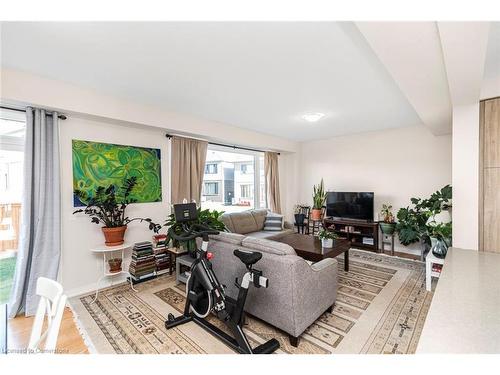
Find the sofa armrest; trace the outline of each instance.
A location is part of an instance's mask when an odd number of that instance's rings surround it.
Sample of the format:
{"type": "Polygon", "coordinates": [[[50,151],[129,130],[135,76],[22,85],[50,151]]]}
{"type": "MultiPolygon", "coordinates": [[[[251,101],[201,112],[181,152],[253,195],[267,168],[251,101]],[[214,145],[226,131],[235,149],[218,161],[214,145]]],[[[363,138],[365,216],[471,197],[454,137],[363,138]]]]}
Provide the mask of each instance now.
{"type": "Polygon", "coordinates": [[[337,265],[337,261],[335,259],[331,258],[327,258],[325,259],[324,259],[319,262],[312,264],[311,267],[312,270],[317,272],[322,271],[322,270],[334,265],[336,266],[337,265]]]}
{"type": "Polygon", "coordinates": [[[329,308],[334,304],[337,294],[337,261],[332,258],[328,258],[310,266],[306,261],[297,261],[294,266],[292,287],[294,320],[295,337],[297,337],[329,308]]]}

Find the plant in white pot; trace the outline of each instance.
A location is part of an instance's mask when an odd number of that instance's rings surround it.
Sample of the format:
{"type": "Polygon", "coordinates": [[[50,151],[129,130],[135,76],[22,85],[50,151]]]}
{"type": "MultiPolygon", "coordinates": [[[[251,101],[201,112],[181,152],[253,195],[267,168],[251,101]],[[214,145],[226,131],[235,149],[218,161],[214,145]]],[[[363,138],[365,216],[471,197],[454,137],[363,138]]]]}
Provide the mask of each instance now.
{"type": "Polygon", "coordinates": [[[311,216],[312,220],[319,220],[321,219],[321,215],[322,209],[326,201],[327,195],[327,193],[324,188],[324,183],[322,178],[320,184],[316,185],[313,186],[313,207],[311,211],[311,216]]]}
{"type": "Polygon", "coordinates": [[[338,237],[336,233],[325,229],[321,229],[318,234],[318,236],[322,243],[322,247],[325,248],[331,248],[334,246],[334,242],[338,237]]]}

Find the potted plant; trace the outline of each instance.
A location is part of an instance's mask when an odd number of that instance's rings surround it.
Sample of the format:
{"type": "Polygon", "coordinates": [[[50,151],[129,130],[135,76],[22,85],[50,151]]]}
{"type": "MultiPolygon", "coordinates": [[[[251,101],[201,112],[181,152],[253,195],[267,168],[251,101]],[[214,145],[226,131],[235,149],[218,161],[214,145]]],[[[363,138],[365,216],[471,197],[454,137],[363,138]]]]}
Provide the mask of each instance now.
{"type": "Polygon", "coordinates": [[[334,244],[334,240],[338,238],[337,234],[334,232],[325,229],[321,229],[318,234],[318,236],[322,243],[322,247],[325,248],[332,248],[334,244]]]}
{"type": "Polygon", "coordinates": [[[395,232],[396,226],[396,225],[392,211],[392,205],[387,204],[383,204],[381,209],[380,214],[382,218],[382,222],[378,222],[381,230],[383,234],[387,235],[391,235],[395,232]]]}
{"type": "Polygon", "coordinates": [[[295,223],[298,225],[302,225],[304,224],[305,216],[303,209],[304,205],[300,205],[300,204],[294,206],[294,211],[295,223]]]}
{"type": "MultiPolygon", "coordinates": [[[[201,224],[209,227],[218,231],[227,231],[225,224],[219,219],[224,213],[224,211],[211,210],[198,208],[198,212],[197,219],[193,220],[188,224],[201,224]]],[[[184,230],[181,223],[176,222],[173,212],[168,217],[165,226],[172,230],[177,234],[182,234],[184,230]]],[[[173,246],[175,247],[184,246],[189,253],[194,256],[194,251],[196,248],[196,240],[192,240],[184,242],[179,242],[173,239],[173,246]]]]}
{"type": "Polygon", "coordinates": [[[85,204],[85,208],[74,211],[73,214],[82,212],[91,217],[91,222],[97,224],[103,224],[102,228],[105,238],[105,244],[108,246],[116,246],[124,243],[124,235],[128,224],[134,221],[145,221],[149,224],[149,229],[158,232],[161,226],[152,222],[151,218],[130,218],[125,215],[126,209],[129,204],[137,202],[135,199],[130,198],[130,195],[136,185],[137,177],[131,177],[124,180],[123,186],[117,188],[114,184],[107,187],[99,186],[92,195],[80,190],[75,190],[75,194],[81,202],[85,204]]]}
{"type": "Polygon", "coordinates": [[[321,215],[322,209],[325,203],[327,195],[326,191],[324,189],[324,183],[322,178],[320,184],[316,185],[313,186],[313,207],[311,211],[311,219],[314,220],[319,220],[321,219],[321,215]]]}
{"type": "MultiPolygon", "coordinates": [[[[397,214],[398,221],[396,228],[400,242],[406,246],[416,242],[420,242],[424,253],[431,245],[431,241],[430,236],[432,229],[428,223],[430,218],[440,213],[451,209],[452,195],[452,187],[449,185],[446,186],[432,194],[428,199],[415,198],[411,198],[412,206],[405,207],[400,209],[397,214]]],[[[450,242],[451,240],[451,231],[450,233],[450,242]]],[[[450,226],[451,229],[451,221],[450,226]]]]}

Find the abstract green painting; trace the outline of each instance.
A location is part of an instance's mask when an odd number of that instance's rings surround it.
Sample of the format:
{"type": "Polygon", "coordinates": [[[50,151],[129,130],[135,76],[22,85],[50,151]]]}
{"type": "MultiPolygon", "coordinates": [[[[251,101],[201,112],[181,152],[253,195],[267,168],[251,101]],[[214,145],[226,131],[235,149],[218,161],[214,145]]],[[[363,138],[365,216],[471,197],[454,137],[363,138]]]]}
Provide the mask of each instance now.
{"type": "MultiPolygon", "coordinates": [[[[92,194],[98,186],[108,186],[112,184],[121,186],[125,178],[137,176],[137,184],[131,196],[139,203],[148,202],[158,202],[162,200],[161,181],[161,149],[156,149],[79,140],[72,140],[73,188],[92,194]]],[[[83,205],[74,195],[74,207],[83,205]]]]}

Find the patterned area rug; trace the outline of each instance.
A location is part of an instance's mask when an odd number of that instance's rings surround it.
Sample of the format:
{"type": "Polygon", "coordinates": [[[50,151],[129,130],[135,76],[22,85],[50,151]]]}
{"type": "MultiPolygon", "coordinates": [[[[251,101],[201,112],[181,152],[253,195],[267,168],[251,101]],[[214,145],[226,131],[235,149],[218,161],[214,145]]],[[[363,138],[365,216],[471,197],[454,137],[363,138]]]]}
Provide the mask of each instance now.
{"type": "MultiPolygon", "coordinates": [[[[338,296],[333,313],[325,313],[303,333],[298,348],[291,346],[285,333],[256,318],[249,316],[244,329],[253,347],[273,337],[280,341],[280,353],[322,354],[335,353],[411,353],[415,352],[432,297],[425,289],[425,265],[420,262],[350,249],[350,272],[344,272],[342,256],[338,258],[339,266],[339,279],[338,296]]],[[[93,294],[76,297],[70,301],[78,323],[97,353],[233,353],[230,349],[193,322],[166,331],[164,321],[169,312],[178,316],[183,309],[185,298],[184,285],[176,286],[174,276],[164,276],[136,286],[137,292],[133,291],[126,283],[103,290],[95,303],[91,303],[93,294]]],[[[222,328],[218,319],[210,318],[211,322],[222,328]]]]}

